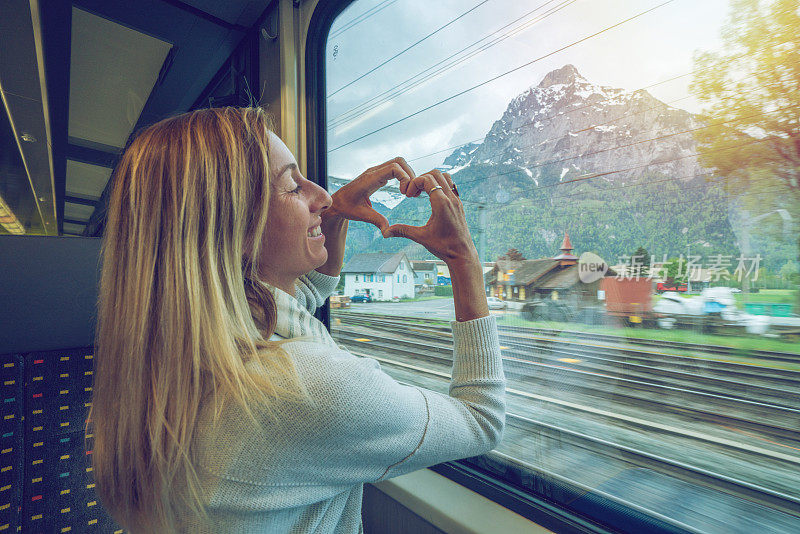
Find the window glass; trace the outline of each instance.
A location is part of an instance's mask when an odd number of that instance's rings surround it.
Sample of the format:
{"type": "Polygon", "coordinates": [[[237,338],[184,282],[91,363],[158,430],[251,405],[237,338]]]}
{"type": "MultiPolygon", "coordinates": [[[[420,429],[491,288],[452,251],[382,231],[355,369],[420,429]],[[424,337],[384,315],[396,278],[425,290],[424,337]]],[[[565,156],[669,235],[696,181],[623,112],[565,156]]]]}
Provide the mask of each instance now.
{"type": "MultiPolygon", "coordinates": [[[[626,532],[643,532],[649,522],[697,532],[800,532],[800,249],[799,51],[800,17],[796,3],[783,0],[707,0],[699,3],[650,0],[544,1],[356,0],[334,21],[326,47],[327,165],[331,192],[373,165],[402,155],[418,174],[437,168],[450,173],[460,192],[476,246],[485,264],[486,293],[499,325],[509,389],[507,434],[495,453],[471,462],[517,486],[626,532]],[[644,523],[616,521],[607,503],[617,503],[644,523]]],[[[353,277],[347,266],[413,262],[415,302],[359,304],[331,311],[333,337],[357,354],[380,356],[382,367],[400,381],[447,392],[448,380],[435,373],[450,366],[437,350],[442,338],[409,332],[410,340],[433,351],[417,358],[390,349],[400,317],[415,316],[433,331],[447,331],[454,316],[448,268],[418,245],[403,239],[386,239],[367,223],[350,223],[343,277],[353,277]]],[[[431,211],[426,195],[406,200],[392,181],[372,197],[374,207],[392,222],[424,225],[431,211]]]]}

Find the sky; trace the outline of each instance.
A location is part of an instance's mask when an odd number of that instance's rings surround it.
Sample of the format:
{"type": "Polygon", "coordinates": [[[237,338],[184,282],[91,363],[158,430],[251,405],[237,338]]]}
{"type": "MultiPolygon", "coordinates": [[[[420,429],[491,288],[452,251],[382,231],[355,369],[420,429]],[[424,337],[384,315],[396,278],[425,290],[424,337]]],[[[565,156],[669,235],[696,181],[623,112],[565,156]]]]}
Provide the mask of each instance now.
{"type": "MultiPolygon", "coordinates": [[[[419,175],[439,165],[453,150],[442,150],[484,137],[515,96],[538,84],[548,72],[572,63],[589,82],[633,91],[692,71],[695,52],[720,49],[720,31],[728,18],[729,0],[670,0],[628,0],[357,0],[334,21],[326,49],[326,70],[328,129],[328,174],[352,179],[369,167],[402,155],[419,175]],[[439,74],[361,114],[350,111],[423,71],[439,74]],[[495,44],[442,72],[448,62],[434,66],[475,42],[480,42],[448,61],[452,62],[505,35],[495,44]],[[355,139],[448,98],[454,98],[362,139],[355,139]],[[576,44],[571,44],[652,8],[656,9],[576,44]],[[468,11],[450,25],[411,48],[414,43],[468,11]],[[483,83],[528,62],[533,63],[488,83],[483,83]],[[364,14],[374,13],[358,24],[349,24],[364,14]],[[385,61],[385,65],[361,77],[385,61]]],[[[701,110],[688,91],[691,75],[647,89],[658,99],[694,113],[701,110]]]]}

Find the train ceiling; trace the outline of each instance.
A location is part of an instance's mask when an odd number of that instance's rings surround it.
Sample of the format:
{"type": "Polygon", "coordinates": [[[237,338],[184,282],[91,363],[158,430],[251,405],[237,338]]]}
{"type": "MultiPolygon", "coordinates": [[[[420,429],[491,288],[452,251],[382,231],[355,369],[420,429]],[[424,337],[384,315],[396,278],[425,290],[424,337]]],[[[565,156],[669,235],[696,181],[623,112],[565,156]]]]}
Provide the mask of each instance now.
{"type": "Polygon", "coordinates": [[[3,105],[0,109],[0,232],[33,235],[94,235],[90,228],[101,216],[98,209],[113,168],[131,133],[170,115],[189,110],[205,100],[229,58],[246,36],[253,36],[275,0],[138,0],[134,2],[117,0],[4,0],[3,14],[0,18],[0,87],[3,105]]]}

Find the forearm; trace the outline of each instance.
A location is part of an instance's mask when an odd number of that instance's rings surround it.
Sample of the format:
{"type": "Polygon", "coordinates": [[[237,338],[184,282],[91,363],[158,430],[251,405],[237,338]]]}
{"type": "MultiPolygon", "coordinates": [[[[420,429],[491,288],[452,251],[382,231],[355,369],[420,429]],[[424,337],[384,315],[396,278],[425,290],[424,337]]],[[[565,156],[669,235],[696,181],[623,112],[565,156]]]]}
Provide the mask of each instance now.
{"type": "Polygon", "coordinates": [[[325,244],[328,254],[328,258],[325,264],[315,270],[319,272],[331,276],[338,276],[341,271],[343,263],[347,230],[348,228],[348,220],[336,215],[322,216],[321,230],[325,238],[325,244]]]}
{"type": "Polygon", "coordinates": [[[489,312],[486,296],[482,265],[478,259],[477,252],[466,258],[447,262],[451,277],[453,290],[456,320],[461,322],[488,316],[489,312]]]}

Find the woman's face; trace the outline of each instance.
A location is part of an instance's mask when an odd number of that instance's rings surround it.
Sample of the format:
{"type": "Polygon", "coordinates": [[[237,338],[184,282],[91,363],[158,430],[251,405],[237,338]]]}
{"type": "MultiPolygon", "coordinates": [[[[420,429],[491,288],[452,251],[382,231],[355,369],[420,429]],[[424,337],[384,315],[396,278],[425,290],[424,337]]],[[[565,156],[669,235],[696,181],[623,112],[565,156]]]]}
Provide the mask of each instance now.
{"type": "Polygon", "coordinates": [[[298,277],[324,264],[327,259],[324,236],[320,233],[321,213],[331,205],[331,197],[324,189],[303,177],[298,168],[295,158],[279,137],[270,132],[270,149],[269,158],[271,185],[267,228],[262,239],[261,266],[260,275],[263,280],[293,295],[294,285],[298,277]]]}

